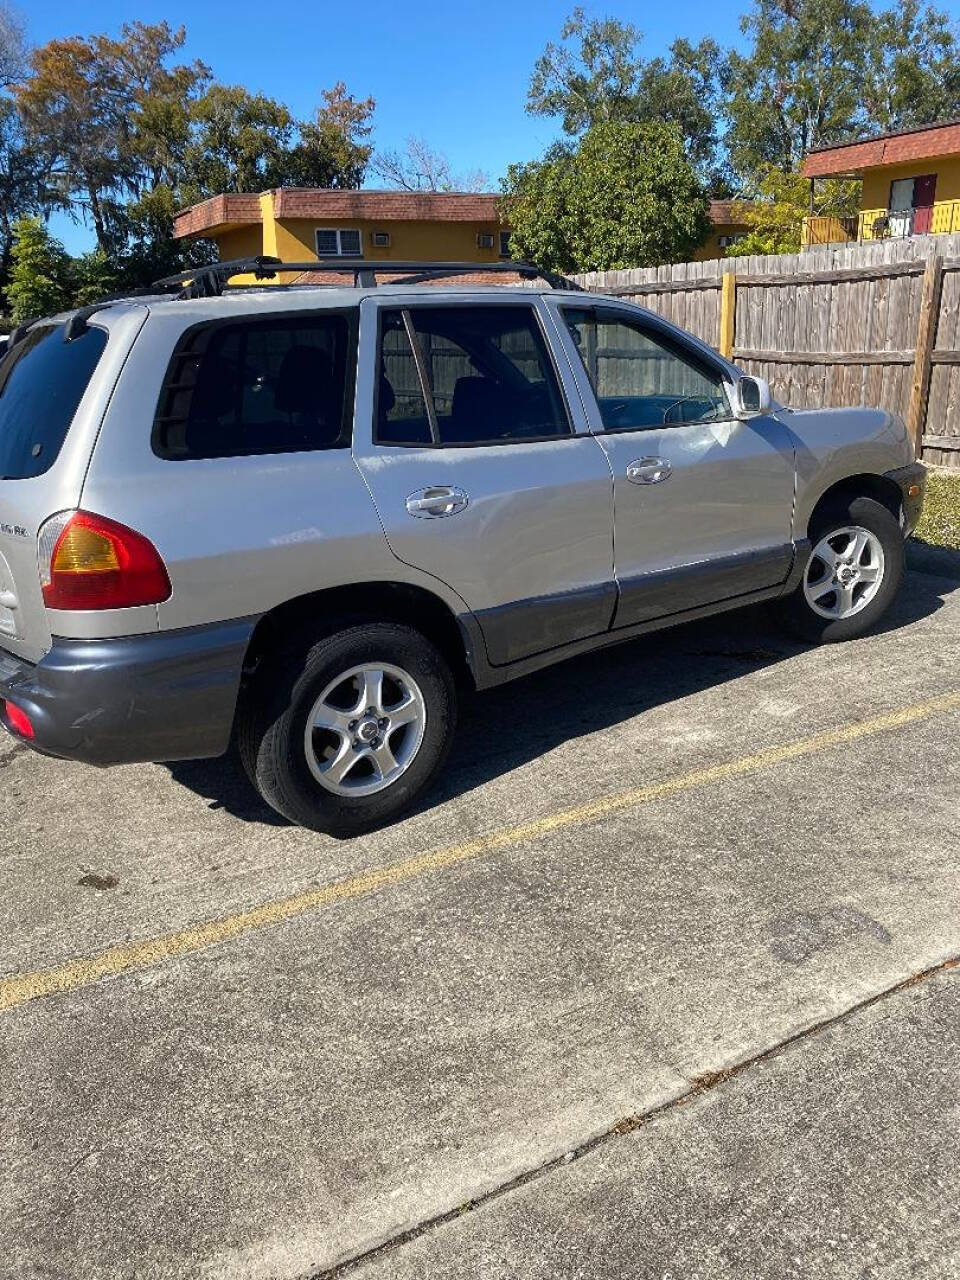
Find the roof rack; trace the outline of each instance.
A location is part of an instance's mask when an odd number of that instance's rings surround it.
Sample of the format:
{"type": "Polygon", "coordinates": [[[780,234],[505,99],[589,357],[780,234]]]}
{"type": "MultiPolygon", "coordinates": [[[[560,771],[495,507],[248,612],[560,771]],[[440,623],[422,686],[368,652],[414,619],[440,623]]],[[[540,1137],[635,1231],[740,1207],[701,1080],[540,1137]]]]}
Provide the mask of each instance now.
{"type": "Polygon", "coordinates": [[[355,287],[376,288],[378,274],[388,274],[401,277],[396,283],[419,283],[434,277],[473,274],[514,274],[526,279],[543,279],[553,288],[577,289],[576,285],[563,277],[543,270],[531,263],[505,260],[493,263],[400,261],[347,258],[286,263],[277,257],[261,256],[224,261],[184,271],[157,281],[154,287],[158,290],[180,289],[177,297],[183,299],[221,296],[233,276],[250,273],[258,280],[275,279],[278,274],[299,273],[353,275],[355,287]]]}

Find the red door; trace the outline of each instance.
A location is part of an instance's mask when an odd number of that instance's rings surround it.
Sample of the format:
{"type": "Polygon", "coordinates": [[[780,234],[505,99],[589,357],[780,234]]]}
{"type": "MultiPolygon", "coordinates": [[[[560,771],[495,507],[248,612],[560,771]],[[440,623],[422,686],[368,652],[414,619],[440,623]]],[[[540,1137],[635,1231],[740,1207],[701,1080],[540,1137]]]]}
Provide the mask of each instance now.
{"type": "Polygon", "coordinates": [[[913,219],[913,234],[927,234],[932,230],[933,210],[937,178],[936,174],[919,176],[914,179],[914,184],[912,205],[914,210],[913,219]]]}

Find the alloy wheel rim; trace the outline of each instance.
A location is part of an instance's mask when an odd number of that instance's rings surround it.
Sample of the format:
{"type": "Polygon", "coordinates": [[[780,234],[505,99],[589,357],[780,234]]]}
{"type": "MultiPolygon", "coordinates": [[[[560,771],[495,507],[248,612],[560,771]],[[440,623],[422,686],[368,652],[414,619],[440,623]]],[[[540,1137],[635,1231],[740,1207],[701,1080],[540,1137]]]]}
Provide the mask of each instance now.
{"type": "Polygon", "coordinates": [[[875,533],[860,526],[846,526],[832,531],[819,541],[813,549],[804,574],[804,593],[808,606],[819,616],[833,620],[845,619],[860,613],[875,598],[883,582],[885,561],[882,544],[875,533]]]}
{"type": "Polygon", "coordinates": [[[427,723],[426,703],[417,682],[405,670],[387,663],[358,664],[331,680],[314,703],[306,722],[304,745],[307,764],[313,777],[325,789],[341,797],[371,796],[394,784],[411,766],[422,745],[427,723]]]}

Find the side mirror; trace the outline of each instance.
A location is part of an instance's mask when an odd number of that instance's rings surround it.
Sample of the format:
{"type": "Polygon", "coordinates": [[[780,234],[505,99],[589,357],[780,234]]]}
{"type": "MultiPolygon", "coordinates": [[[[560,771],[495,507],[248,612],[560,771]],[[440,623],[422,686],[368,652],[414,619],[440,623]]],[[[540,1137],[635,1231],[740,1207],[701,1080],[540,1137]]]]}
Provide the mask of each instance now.
{"type": "Polygon", "coordinates": [[[771,410],[771,394],[768,382],[762,378],[745,375],[740,377],[734,387],[735,416],[741,419],[764,415],[771,410]]]}

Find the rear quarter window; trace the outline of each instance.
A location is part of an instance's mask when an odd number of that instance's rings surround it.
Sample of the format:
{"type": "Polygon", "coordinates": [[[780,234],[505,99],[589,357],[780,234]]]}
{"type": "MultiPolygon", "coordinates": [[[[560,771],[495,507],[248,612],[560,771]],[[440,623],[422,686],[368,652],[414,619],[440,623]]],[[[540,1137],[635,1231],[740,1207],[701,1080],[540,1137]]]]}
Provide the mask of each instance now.
{"type": "Polygon", "coordinates": [[[70,342],[64,342],[64,325],[38,325],[0,359],[0,479],[28,479],[42,475],[52,467],[60,452],[80,402],[107,344],[107,333],[101,328],[91,327],[70,342]]]}
{"type": "Polygon", "coordinates": [[[176,348],[162,389],[153,431],[153,451],[167,461],[205,459],[313,451],[350,445],[350,374],[354,366],[356,322],[351,314],[334,311],[202,324],[187,331],[176,348]]]}

